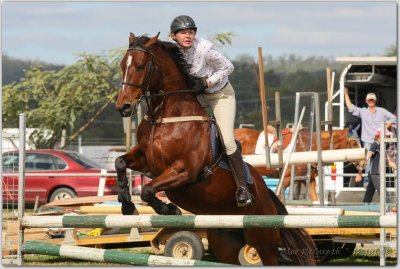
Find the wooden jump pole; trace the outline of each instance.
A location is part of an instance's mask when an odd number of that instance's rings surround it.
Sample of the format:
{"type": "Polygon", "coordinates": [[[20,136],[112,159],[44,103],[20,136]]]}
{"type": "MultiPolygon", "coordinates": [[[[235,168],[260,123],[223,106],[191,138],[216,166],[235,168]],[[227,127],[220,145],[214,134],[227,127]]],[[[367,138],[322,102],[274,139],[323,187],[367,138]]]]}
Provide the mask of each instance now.
{"type": "Polygon", "coordinates": [[[268,119],[267,108],[266,99],[265,86],[264,73],[263,62],[262,53],[262,49],[260,46],[258,49],[258,57],[259,69],[260,83],[259,88],[262,107],[263,128],[264,132],[265,142],[265,150],[266,168],[269,169],[271,168],[270,157],[270,153],[268,141],[268,134],[267,130],[268,124],[268,119]]]}
{"type": "Polygon", "coordinates": [[[27,254],[37,254],[57,256],[82,260],[86,260],[98,262],[104,262],[120,264],[147,266],[205,266],[209,267],[218,266],[226,266],[230,265],[221,263],[178,258],[169,257],[154,255],[131,253],[118,251],[77,246],[53,244],[36,241],[27,241],[23,246],[23,252],[27,254]]]}
{"type": "MultiPolygon", "coordinates": [[[[310,207],[312,208],[306,207],[285,207],[290,215],[344,215],[344,208],[316,208],[310,207]]],[[[121,206],[79,206],[79,214],[121,214],[121,206]]],[[[137,209],[139,214],[150,214],[152,215],[157,213],[149,206],[138,206],[137,209]]],[[[182,209],[181,208],[182,214],[187,215],[191,213],[182,209]]]]}
{"type": "Polygon", "coordinates": [[[397,220],[396,215],[374,216],[348,216],[344,215],[334,216],[327,215],[323,216],[287,215],[181,215],[177,216],[171,215],[153,215],[149,216],[131,215],[77,215],[67,215],[63,216],[25,216],[22,220],[23,227],[38,228],[160,228],[164,227],[173,228],[326,228],[333,228],[337,227],[342,228],[392,228],[397,227],[397,220]]]}
{"type": "MultiPolygon", "coordinates": [[[[357,149],[348,149],[328,150],[322,151],[322,163],[345,162],[352,161],[365,160],[367,151],[365,148],[359,148],[357,149]]],[[[287,153],[283,154],[283,163],[294,165],[298,164],[313,163],[317,163],[319,158],[318,155],[318,151],[313,151],[309,152],[299,152],[287,153]]],[[[265,161],[264,156],[260,155],[243,155],[244,161],[255,167],[259,167],[263,166],[265,161]]],[[[271,167],[279,167],[279,154],[271,154],[271,167]]]]}

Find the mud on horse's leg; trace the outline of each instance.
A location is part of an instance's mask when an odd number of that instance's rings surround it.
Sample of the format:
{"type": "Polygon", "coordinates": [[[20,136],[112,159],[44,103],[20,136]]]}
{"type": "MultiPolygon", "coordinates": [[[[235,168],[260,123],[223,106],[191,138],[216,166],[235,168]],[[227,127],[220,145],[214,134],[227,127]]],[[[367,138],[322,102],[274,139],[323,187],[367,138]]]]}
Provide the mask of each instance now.
{"type": "Polygon", "coordinates": [[[128,179],[126,174],[126,170],[127,166],[126,159],[123,157],[126,157],[126,153],[125,155],[118,157],[115,161],[115,167],[117,172],[118,192],[118,201],[122,204],[121,211],[123,215],[132,215],[135,213],[136,209],[134,204],[131,200],[131,196],[129,190],[128,179]]]}

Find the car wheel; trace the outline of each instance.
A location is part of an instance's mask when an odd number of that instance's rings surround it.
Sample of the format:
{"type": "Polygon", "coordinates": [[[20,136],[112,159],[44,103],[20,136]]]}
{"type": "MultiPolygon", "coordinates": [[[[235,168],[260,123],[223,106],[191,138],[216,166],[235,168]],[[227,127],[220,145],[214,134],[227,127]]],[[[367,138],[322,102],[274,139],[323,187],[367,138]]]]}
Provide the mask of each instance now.
{"type": "Polygon", "coordinates": [[[261,258],[259,256],[255,248],[246,244],[244,247],[242,247],[238,255],[239,263],[243,266],[262,266],[261,258]]]}
{"type": "Polygon", "coordinates": [[[75,192],[71,189],[70,188],[62,187],[63,188],[59,188],[53,191],[49,199],[49,203],[50,202],[57,200],[61,200],[69,198],[72,198],[77,196],[75,192]]]}
{"type": "Polygon", "coordinates": [[[167,241],[165,245],[164,254],[166,256],[170,256],[170,257],[187,259],[200,260],[203,258],[205,250],[203,245],[200,239],[192,232],[186,231],[182,231],[173,234],[167,241]]]}

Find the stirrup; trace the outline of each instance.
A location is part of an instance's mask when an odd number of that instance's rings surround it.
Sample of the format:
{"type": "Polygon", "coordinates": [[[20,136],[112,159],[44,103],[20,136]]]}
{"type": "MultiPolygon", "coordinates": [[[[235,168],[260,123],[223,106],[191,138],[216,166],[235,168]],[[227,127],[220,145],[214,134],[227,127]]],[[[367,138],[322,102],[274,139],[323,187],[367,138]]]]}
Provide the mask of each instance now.
{"type": "Polygon", "coordinates": [[[252,194],[244,187],[239,187],[236,192],[236,199],[238,207],[244,207],[252,204],[252,194]],[[245,200],[239,201],[239,192],[242,191],[247,195],[247,199],[245,200]]]}

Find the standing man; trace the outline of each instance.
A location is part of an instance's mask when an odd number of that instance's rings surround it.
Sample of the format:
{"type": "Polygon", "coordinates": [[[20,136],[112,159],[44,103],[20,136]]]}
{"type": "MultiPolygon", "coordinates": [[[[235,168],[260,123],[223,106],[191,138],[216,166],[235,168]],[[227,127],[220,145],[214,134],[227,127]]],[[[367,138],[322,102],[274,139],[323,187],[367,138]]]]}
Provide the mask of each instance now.
{"type": "MultiPolygon", "coordinates": [[[[374,140],[376,130],[380,127],[381,122],[386,122],[385,128],[388,129],[390,128],[392,124],[396,122],[396,117],[391,113],[385,109],[381,107],[376,106],[377,100],[375,93],[369,92],[366,97],[367,108],[361,108],[356,106],[352,104],[348,92],[348,88],[344,86],[345,102],[347,107],[350,113],[355,116],[361,118],[361,140],[363,144],[363,147],[369,150],[374,140]]],[[[365,169],[366,174],[370,172],[370,162],[367,162],[367,165],[365,169]]]]}

